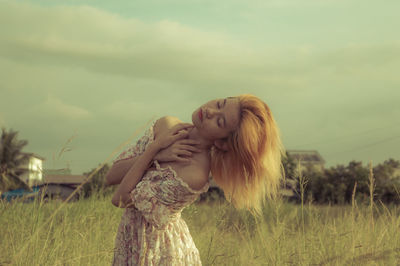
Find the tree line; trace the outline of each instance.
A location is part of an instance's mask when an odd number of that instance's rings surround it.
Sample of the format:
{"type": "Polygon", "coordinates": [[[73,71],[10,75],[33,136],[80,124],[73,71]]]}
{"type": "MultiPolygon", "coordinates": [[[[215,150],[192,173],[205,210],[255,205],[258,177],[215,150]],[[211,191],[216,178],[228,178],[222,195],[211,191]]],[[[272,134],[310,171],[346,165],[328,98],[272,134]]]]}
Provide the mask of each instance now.
{"type": "Polygon", "coordinates": [[[347,165],[338,165],[327,169],[319,170],[312,166],[308,166],[303,171],[299,172],[299,162],[295,162],[295,160],[288,155],[283,161],[286,177],[290,181],[286,183],[285,187],[293,190],[296,194],[289,199],[295,202],[301,202],[301,185],[303,184],[304,200],[319,204],[348,204],[352,202],[353,191],[355,191],[354,197],[357,202],[369,202],[370,198],[370,186],[374,188],[373,198],[375,202],[381,202],[387,204],[400,204],[400,161],[391,158],[374,167],[366,165],[365,166],[359,161],[352,161],[347,165]],[[371,183],[371,176],[373,181],[371,183]]]}
{"type": "MultiPolygon", "coordinates": [[[[303,193],[303,200],[319,204],[346,204],[351,203],[354,190],[356,202],[368,202],[370,199],[370,187],[373,186],[374,190],[374,201],[380,201],[386,204],[400,204],[400,161],[391,158],[373,167],[363,166],[362,162],[352,161],[347,165],[338,165],[327,169],[319,170],[309,165],[304,169],[300,171],[299,162],[297,162],[287,153],[285,158],[282,160],[286,178],[282,184],[282,188],[294,191],[294,196],[289,197],[289,200],[297,203],[301,201],[301,196],[303,193]],[[371,174],[373,178],[373,182],[371,185],[371,174]]],[[[28,159],[27,155],[21,151],[29,143],[25,140],[18,140],[18,132],[3,128],[0,140],[0,191],[5,191],[18,188],[30,188],[18,178],[24,171],[21,167],[28,159]]],[[[91,196],[94,192],[106,194],[112,193],[113,187],[105,187],[105,176],[110,166],[106,164],[97,171],[93,169],[83,174],[92,177],[83,187],[81,194],[85,197],[91,196]]],[[[208,192],[200,196],[200,200],[220,199],[224,197],[222,191],[217,188],[213,188],[208,192]]]]}

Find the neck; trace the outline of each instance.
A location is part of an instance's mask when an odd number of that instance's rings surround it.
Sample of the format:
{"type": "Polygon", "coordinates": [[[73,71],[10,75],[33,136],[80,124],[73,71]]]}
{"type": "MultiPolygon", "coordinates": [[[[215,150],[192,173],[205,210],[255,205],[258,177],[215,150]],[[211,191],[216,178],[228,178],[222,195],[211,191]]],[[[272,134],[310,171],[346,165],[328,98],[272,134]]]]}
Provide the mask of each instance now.
{"type": "Polygon", "coordinates": [[[201,143],[196,147],[198,147],[203,150],[210,151],[211,148],[213,144],[213,142],[202,137],[199,133],[197,129],[198,128],[193,127],[189,133],[189,134],[188,138],[191,139],[199,141],[201,143]]]}

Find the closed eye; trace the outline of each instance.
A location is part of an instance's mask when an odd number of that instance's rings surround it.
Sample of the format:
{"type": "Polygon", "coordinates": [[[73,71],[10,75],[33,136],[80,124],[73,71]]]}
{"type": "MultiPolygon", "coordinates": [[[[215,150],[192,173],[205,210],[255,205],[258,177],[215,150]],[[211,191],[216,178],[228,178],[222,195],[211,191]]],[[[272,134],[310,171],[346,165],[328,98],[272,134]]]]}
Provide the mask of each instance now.
{"type": "MultiPolygon", "coordinates": [[[[217,123],[218,127],[222,128],[221,121],[221,116],[220,119],[217,120],[217,123]]],[[[220,101],[217,101],[217,108],[220,109],[221,109],[221,106],[220,101]]],[[[224,107],[225,105],[226,98],[224,101],[224,107]]],[[[222,122],[226,122],[224,120],[222,122]]],[[[224,119],[226,118],[222,118],[224,119]]]]}

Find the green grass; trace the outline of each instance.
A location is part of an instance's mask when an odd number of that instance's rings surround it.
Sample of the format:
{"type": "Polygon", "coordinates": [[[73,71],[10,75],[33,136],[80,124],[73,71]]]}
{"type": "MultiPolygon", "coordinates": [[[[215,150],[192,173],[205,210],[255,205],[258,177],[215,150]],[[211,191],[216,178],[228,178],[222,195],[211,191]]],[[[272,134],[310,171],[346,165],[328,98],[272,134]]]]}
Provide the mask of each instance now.
{"type": "MultiPolygon", "coordinates": [[[[316,206],[311,204],[295,205],[279,200],[264,207],[264,217],[258,221],[244,211],[237,211],[225,202],[194,204],[184,210],[182,215],[188,225],[193,238],[200,252],[203,265],[399,265],[400,257],[400,209],[396,206],[373,205],[372,214],[370,206],[357,206],[357,202],[349,206],[316,206]]],[[[112,206],[110,197],[99,196],[67,204],[57,201],[52,201],[46,204],[30,203],[0,203],[0,265],[110,265],[113,256],[114,240],[123,210],[112,206]],[[56,215],[50,216],[57,211],[56,215]]]]}

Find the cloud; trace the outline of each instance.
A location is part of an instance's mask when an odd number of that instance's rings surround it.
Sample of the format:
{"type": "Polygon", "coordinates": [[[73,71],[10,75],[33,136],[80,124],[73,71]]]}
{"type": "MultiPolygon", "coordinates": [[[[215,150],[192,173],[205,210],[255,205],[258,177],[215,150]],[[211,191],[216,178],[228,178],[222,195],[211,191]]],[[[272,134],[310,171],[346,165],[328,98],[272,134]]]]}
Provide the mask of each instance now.
{"type": "Polygon", "coordinates": [[[33,116],[47,118],[57,119],[71,121],[84,120],[92,118],[92,114],[84,108],[77,106],[65,103],[58,98],[54,97],[55,96],[48,95],[47,99],[43,102],[39,104],[35,105],[31,108],[31,112],[33,116]]]}
{"type": "Polygon", "coordinates": [[[72,7],[55,7],[47,8],[26,4],[5,2],[0,10],[0,15],[6,26],[2,28],[1,45],[1,56],[11,60],[20,61],[26,64],[58,65],[85,68],[89,70],[104,73],[122,75],[137,78],[210,84],[214,82],[224,82],[235,83],[239,81],[233,73],[237,72],[239,66],[252,65],[251,59],[259,58],[237,40],[233,40],[228,36],[218,33],[206,32],[186,26],[173,21],[165,20],[153,23],[145,23],[136,19],[127,19],[101,10],[86,6],[72,7]]]}
{"type": "Polygon", "coordinates": [[[133,101],[129,102],[125,100],[118,100],[120,101],[115,101],[105,106],[102,113],[112,118],[123,120],[131,121],[136,118],[140,117],[140,114],[145,114],[152,115],[154,108],[153,104],[149,104],[148,102],[138,101],[133,101]]]}
{"type": "Polygon", "coordinates": [[[316,46],[281,46],[277,47],[252,45],[222,33],[204,31],[169,20],[163,20],[151,23],[121,16],[88,6],[72,6],[46,7],[5,1],[1,4],[0,13],[4,26],[0,26],[3,33],[0,37],[0,56],[27,64],[81,68],[101,74],[126,76],[135,79],[157,80],[185,84],[195,84],[199,86],[265,88],[283,89],[294,88],[308,88],[311,80],[336,79],[344,73],[355,74],[362,78],[383,77],[396,80],[397,75],[394,70],[399,58],[400,46],[396,43],[373,46],[366,44],[361,46],[357,44],[330,51],[317,51],[316,46]],[[377,73],[373,67],[377,62],[381,68],[377,73]]]}
{"type": "MultiPolygon", "coordinates": [[[[34,52],[38,52],[40,56],[46,55],[48,60],[55,59],[65,62],[66,57],[79,59],[76,64],[86,64],[93,67],[97,64],[89,65],[89,59],[122,61],[129,60],[143,60],[136,63],[144,63],[145,59],[156,62],[163,61],[156,58],[167,51],[175,53],[171,57],[173,58],[175,54],[182,51],[186,55],[192,54],[198,57],[200,52],[204,49],[223,48],[226,41],[223,36],[204,32],[187,27],[175,22],[166,20],[153,23],[144,23],[135,19],[125,19],[111,13],[87,6],[71,7],[56,7],[48,8],[19,3],[4,2],[0,14],[7,25],[4,30],[1,38],[10,45],[4,45],[12,52],[25,48],[26,53],[21,56],[35,56],[34,52]],[[22,23],[21,17],[30,23],[22,23]],[[13,51],[11,45],[16,45],[13,51]]],[[[178,63],[184,64],[182,57],[177,59],[178,63]]],[[[105,65],[106,68],[114,68],[109,65],[105,65]]],[[[17,54],[10,55],[17,58],[17,54]]]]}
{"type": "MultiPolygon", "coordinates": [[[[256,16],[255,24],[244,20],[228,26],[232,18],[222,2],[212,15],[227,12],[216,27],[211,27],[216,18],[200,25],[211,28],[213,32],[168,19],[150,22],[159,12],[146,20],[125,17],[90,6],[42,6],[14,1],[0,1],[0,71],[2,75],[0,82],[0,110],[0,122],[15,123],[15,127],[23,132],[29,132],[38,152],[45,147],[50,150],[70,137],[76,130],[80,134],[76,141],[86,140],[79,148],[87,150],[87,154],[73,154],[81,162],[99,155],[99,142],[104,150],[110,150],[135,129],[153,116],[174,115],[189,122],[191,112],[210,99],[245,93],[257,94],[270,105],[286,138],[286,143],[308,143],[317,138],[323,140],[349,129],[359,130],[369,124],[394,121],[399,112],[394,99],[399,99],[400,44],[389,37],[370,40],[365,38],[366,30],[349,20],[337,20],[335,13],[316,12],[320,15],[304,20],[304,8],[293,12],[276,13],[274,17],[266,16],[265,11],[274,12],[269,6],[300,6],[306,1],[251,1],[251,6],[243,3],[243,11],[256,16]],[[342,31],[341,22],[361,31],[354,33],[362,43],[342,44],[349,40],[333,30],[342,31]],[[228,35],[223,30],[238,25],[249,34],[228,35]],[[317,19],[326,15],[332,16],[335,27],[327,28],[317,19]],[[294,24],[307,21],[303,29],[294,24]],[[337,42],[329,43],[338,36],[342,38],[337,42]],[[90,154],[89,150],[96,150],[96,155],[90,154]],[[250,36],[256,33],[260,38],[250,36]]],[[[331,4],[333,0],[323,1],[313,0],[306,5],[331,4]]],[[[386,28],[391,31],[395,24],[386,28]]]]}

